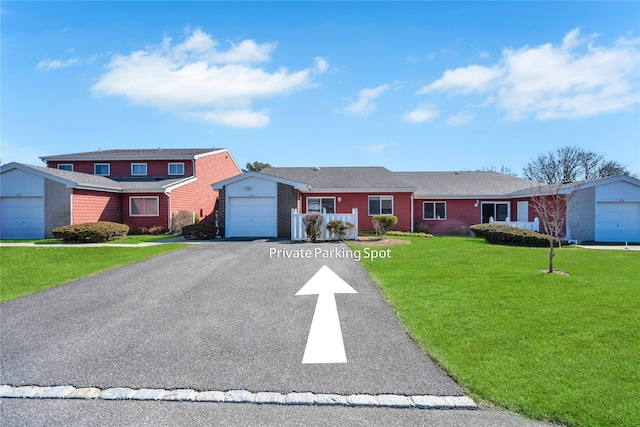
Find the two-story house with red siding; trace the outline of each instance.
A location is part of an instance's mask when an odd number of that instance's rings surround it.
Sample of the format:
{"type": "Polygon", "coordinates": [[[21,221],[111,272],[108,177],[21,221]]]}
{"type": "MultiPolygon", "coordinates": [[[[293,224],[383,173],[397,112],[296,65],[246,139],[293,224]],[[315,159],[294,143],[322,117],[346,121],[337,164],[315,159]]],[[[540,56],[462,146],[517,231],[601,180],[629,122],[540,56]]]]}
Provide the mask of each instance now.
{"type": "Polygon", "coordinates": [[[227,149],[201,149],[118,149],[47,156],[41,157],[48,167],[11,163],[2,167],[2,238],[35,238],[50,237],[52,228],[63,225],[102,221],[111,221],[126,224],[135,232],[143,228],[159,227],[169,230],[173,215],[179,211],[189,211],[204,221],[213,222],[219,194],[210,184],[243,173],[227,149]]]}

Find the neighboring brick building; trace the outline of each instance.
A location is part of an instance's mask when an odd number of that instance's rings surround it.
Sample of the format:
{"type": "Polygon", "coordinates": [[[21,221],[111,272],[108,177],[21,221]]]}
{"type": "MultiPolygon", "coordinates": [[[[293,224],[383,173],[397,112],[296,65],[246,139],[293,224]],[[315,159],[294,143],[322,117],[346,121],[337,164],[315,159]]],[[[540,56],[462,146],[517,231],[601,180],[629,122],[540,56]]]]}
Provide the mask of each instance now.
{"type": "Polygon", "coordinates": [[[132,150],[109,150],[41,157],[48,167],[44,167],[13,163],[2,166],[2,207],[3,211],[2,238],[34,238],[51,237],[51,230],[57,226],[98,221],[112,221],[126,224],[134,231],[152,227],[171,228],[171,217],[178,211],[184,210],[192,212],[203,221],[213,222],[218,200],[218,192],[212,189],[211,183],[243,173],[227,149],[136,149],[132,150]]]}

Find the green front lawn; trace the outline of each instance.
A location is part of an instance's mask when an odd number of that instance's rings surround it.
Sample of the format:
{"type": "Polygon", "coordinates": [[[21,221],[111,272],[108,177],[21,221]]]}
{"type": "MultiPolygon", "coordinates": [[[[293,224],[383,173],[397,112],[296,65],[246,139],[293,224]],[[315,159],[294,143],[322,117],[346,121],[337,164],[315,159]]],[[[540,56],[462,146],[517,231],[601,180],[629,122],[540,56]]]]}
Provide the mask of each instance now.
{"type": "MultiPolygon", "coordinates": [[[[135,244],[147,242],[153,242],[178,237],[175,235],[128,235],[121,239],[107,242],[103,244],[135,244]]],[[[49,238],[51,239],[23,240],[10,240],[6,239],[0,240],[0,243],[23,243],[46,244],[64,244],[62,239],[49,238]]]]}
{"type": "Polygon", "coordinates": [[[543,274],[538,271],[547,267],[548,249],[489,245],[479,238],[411,238],[411,244],[391,247],[392,259],[363,262],[406,327],[422,348],[439,363],[474,397],[535,418],[577,426],[636,426],[640,418],[640,252],[596,250],[567,247],[556,251],[555,268],[570,272],[569,276],[543,274]]]}
{"type": "Polygon", "coordinates": [[[144,247],[110,247],[106,245],[99,247],[14,247],[6,246],[0,248],[0,303],[33,293],[82,277],[108,269],[140,261],[164,253],[176,250],[187,245],[168,243],[166,244],[144,247]]]}

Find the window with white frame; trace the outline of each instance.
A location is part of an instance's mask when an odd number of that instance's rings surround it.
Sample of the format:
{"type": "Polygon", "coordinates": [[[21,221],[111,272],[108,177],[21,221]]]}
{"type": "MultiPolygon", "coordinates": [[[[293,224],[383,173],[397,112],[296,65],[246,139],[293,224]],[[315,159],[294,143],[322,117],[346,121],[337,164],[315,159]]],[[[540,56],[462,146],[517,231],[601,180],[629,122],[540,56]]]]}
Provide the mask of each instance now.
{"type": "Polygon", "coordinates": [[[97,175],[109,175],[110,173],[110,164],[106,163],[98,163],[94,164],[94,174],[97,175]]]}
{"type": "Polygon", "coordinates": [[[168,166],[168,174],[171,175],[184,175],[184,163],[169,163],[168,166]]]}
{"type": "Polygon", "coordinates": [[[327,214],[331,214],[335,213],[335,197],[307,197],[307,206],[306,213],[322,213],[324,208],[327,214]]]}
{"type": "Polygon", "coordinates": [[[147,164],[145,163],[132,163],[131,166],[131,175],[134,176],[146,176],[147,174],[147,164]]]}
{"type": "Polygon", "coordinates": [[[159,216],[159,198],[156,196],[147,196],[143,197],[130,197],[130,216],[159,216]]]}
{"type": "Polygon", "coordinates": [[[423,220],[446,220],[446,202],[423,202],[423,220]]]}
{"type": "Polygon", "coordinates": [[[383,215],[393,215],[393,196],[369,196],[368,201],[368,216],[383,215]]]}
{"type": "Polygon", "coordinates": [[[57,169],[62,170],[71,171],[75,170],[73,168],[73,164],[58,164],[57,167],[57,169]]]}

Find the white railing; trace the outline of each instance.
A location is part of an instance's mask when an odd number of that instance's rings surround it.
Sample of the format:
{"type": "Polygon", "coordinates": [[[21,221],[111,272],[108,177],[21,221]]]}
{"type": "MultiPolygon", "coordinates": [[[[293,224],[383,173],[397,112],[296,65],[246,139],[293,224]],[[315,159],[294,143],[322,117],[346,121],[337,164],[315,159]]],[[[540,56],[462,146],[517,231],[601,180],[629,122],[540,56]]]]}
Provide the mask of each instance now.
{"type": "Polygon", "coordinates": [[[489,223],[502,224],[515,227],[534,231],[539,232],[539,226],[540,222],[538,217],[535,218],[533,222],[514,221],[510,221],[510,217],[505,217],[505,221],[495,221],[493,217],[489,217],[489,223]]]}
{"type": "MultiPolygon", "coordinates": [[[[354,227],[344,238],[348,240],[358,240],[358,208],[353,208],[351,214],[343,214],[339,213],[335,214],[327,214],[324,208],[322,213],[323,221],[321,228],[321,234],[319,238],[323,240],[337,240],[336,236],[330,236],[325,225],[332,221],[339,220],[344,223],[348,222],[354,225],[354,227]]],[[[304,225],[302,219],[307,214],[301,213],[297,213],[297,209],[293,208],[291,212],[291,240],[303,240],[307,238],[304,225]]]]}

